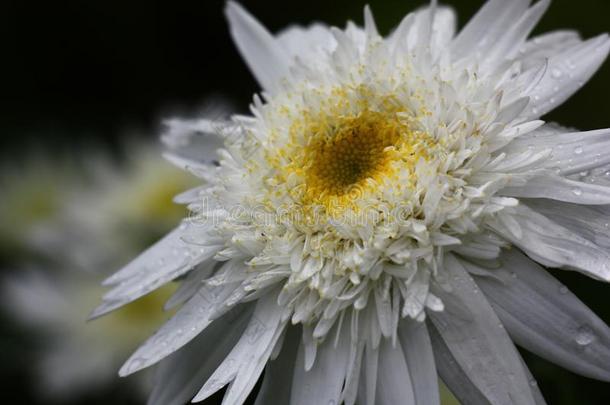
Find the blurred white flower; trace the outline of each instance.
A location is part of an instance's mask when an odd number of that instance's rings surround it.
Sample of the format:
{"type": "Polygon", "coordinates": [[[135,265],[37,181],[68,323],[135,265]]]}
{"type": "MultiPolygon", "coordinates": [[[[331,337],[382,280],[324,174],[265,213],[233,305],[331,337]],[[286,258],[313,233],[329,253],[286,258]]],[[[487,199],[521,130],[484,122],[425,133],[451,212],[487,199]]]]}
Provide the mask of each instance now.
{"type": "MultiPolygon", "coordinates": [[[[23,220],[33,236],[20,238],[27,251],[35,251],[38,255],[18,259],[19,266],[28,268],[5,277],[2,288],[2,303],[6,313],[27,326],[42,344],[41,358],[35,368],[42,395],[63,398],[89,393],[117,382],[116,369],[141,340],[151,333],[172,313],[163,312],[163,304],[175,289],[171,284],[146,297],[131,304],[99,323],[85,323],[87,315],[101,293],[100,278],[136,253],[147,243],[168,231],[174,223],[185,215],[186,209],[171,200],[178,191],[195,185],[193,176],[172,166],[161,158],[158,147],[143,141],[133,141],[123,151],[128,158],[127,163],[117,168],[117,163],[94,150],[83,153],[83,160],[87,165],[80,178],[67,182],[68,176],[57,176],[51,165],[34,163],[21,171],[28,175],[6,180],[7,190],[2,199],[12,203],[13,211],[3,210],[1,215],[11,219],[17,225],[23,220]]],[[[132,381],[142,395],[150,388],[147,375],[132,381]]]]}
{"type": "MultiPolygon", "coordinates": [[[[116,368],[128,353],[136,347],[138,342],[148,334],[152,333],[169,315],[162,311],[163,303],[175,289],[169,285],[148,296],[129,305],[99,323],[85,322],[88,309],[92,307],[101,292],[99,287],[95,287],[100,278],[80,271],[52,271],[48,268],[23,270],[19,274],[6,277],[2,286],[2,303],[6,311],[35,335],[41,346],[39,358],[32,367],[41,396],[62,399],[87,395],[116,383],[116,368]]],[[[141,396],[150,390],[150,376],[143,375],[130,381],[141,396]]]]}
{"type": "Polygon", "coordinates": [[[544,400],[512,341],[542,357],[589,377],[610,381],[610,329],[540,265],[575,270],[600,280],[610,281],[610,241],[605,223],[610,205],[610,184],[603,174],[610,163],[610,130],[579,132],[545,124],[539,118],[571,96],[601,65],[610,47],[607,34],[585,41],[569,30],[527,39],[550,1],[490,0],[457,36],[453,10],[433,4],[406,17],[388,38],[380,37],[368,8],[363,29],[349,22],[345,30],[318,24],[307,28],[291,27],[274,37],[240,6],[231,2],[226,6],[234,41],[264,90],[262,98],[255,95],[251,116],[234,116],[230,122],[201,121],[185,123],[174,121],[167,136],[172,161],[202,178],[206,184],[179,196],[194,215],[105,282],[113,286],[92,316],[104,315],[179,277],[183,283],[167,305],[182,305],[175,316],[137,350],[120,371],[124,376],[163,360],[150,403],[163,405],[204,400],[228,384],[223,405],[242,404],[266,368],[257,404],[439,404],[437,373],[464,404],[544,404],[544,400]],[[213,165],[205,141],[215,142],[218,136],[225,142],[213,165]]]}
{"type": "MultiPolygon", "coordinates": [[[[78,195],[66,202],[63,228],[56,230],[55,239],[59,245],[68,237],[73,247],[65,252],[70,255],[69,261],[85,270],[106,273],[118,264],[127,262],[134,254],[159,238],[173,226],[186,212],[183,206],[173,202],[174,196],[185,189],[196,185],[196,177],[176,168],[161,158],[159,146],[150,142],[132,141],[123,147],[124,162],[117,167],[117,163],[99,156],[88,161],[88,169],[92,186],[79,191],[78,195]]],[[[49,245],[56,244],[49,241],[49,245]]]]}
{"type": "Polygon", "coordinates": [[[25,159],[4,164],[0,173],[0,250],[3,256],[29,256],[42,253],[45,249],[46,236],[49,231],[56,228],[62,216],[63,203],[73,197],[74,190],[81,185],[78,178],[74,175],[76,164],[64,158],[52,159],[44,156],[40,151],[25,159]]]}

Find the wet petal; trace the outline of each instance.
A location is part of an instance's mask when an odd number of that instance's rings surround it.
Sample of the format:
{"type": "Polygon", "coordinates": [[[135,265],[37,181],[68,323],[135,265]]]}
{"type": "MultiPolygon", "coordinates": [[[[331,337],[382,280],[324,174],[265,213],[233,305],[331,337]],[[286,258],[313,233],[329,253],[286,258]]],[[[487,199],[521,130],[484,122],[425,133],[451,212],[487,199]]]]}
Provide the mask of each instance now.
{"type": "MultiPolygon", "coordinates": [[[[501,257],[502,267],[491,271],[502,274],[503,283],[493,278],[474,277],[477,283],[488,298],[505,327],[515,342],[539,356],[581,375],[610,382],[610,328],[562,284],[541,267],[515,249],[504,252],[501,257]]],[[[469,267],[474,265],[464,264],[469,267]]]]}

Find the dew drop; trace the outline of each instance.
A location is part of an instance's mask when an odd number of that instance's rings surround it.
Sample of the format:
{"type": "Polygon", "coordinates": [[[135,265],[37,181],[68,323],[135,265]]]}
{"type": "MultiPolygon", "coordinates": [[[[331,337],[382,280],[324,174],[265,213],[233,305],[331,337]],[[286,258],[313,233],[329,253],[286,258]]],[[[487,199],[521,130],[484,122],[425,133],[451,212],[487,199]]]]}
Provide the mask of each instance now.
{"type": "Polygon", "coordinates": [[[538,384],[536,380],[532,379],[531,381],[530,379],[530,386],[535,387],[537,387],[538,384]]]}
{"type": "Polygon", "coordinates": [[[591,329],[587,326],[584,326],[579,328],[575,337],[575,340],[578,345],[582,346],[586,346],[592,343],[595,339],[595,337],[591,329]]]}
{"type": "Polygon", "coordinates": [[[560,70],[556,68],[554,68],[553,70],[552,68],[551,74],[554,79],[559,79],[563,76],[563,72],[560,70]]]}
{"type": "Polygon", "coordinates": [[[562,295],[566,295],[568,292],[569,291],[567,287],[563,285],[559,287],[559,293],[562,295]]]}
{"type": "Polygon", "coordinates": [[[580,176],[584,178],[584,177],[588,176],[589,172],[587,171],[583,171],[579,173],[580,176]]]}
{"type": "Polygon", "coordinates": [[[583,149],[582,146],[579,146],[574,149],[574,153],[578,155],[583,153],[583,149]]]}
{"type": "Polygon", "coordinates": [[[581,196],[582,194],[582,189],[578,187],[576,187],[572,189],[573,194],[577,196],[581,196]]]}

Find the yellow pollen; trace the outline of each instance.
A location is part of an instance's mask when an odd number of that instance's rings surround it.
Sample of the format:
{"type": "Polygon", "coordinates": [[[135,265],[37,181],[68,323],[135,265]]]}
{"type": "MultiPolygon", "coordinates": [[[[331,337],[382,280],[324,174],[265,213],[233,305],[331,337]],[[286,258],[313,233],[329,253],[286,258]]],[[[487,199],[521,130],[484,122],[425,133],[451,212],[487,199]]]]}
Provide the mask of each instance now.
{"type": "Polygon", "coordinates": [[[398,184],[402,187],[412,187],[416,185],[415,168],[419,160],[428,160],[438,146],[438,142],[425,132],[418,129],[415,117],[402,109],[399,103],[391,97],[377,98],[373,107],[367,100],[372,98],[362,97],[353,104],[339,92],[337,98],[331,97],[326,103],[327,109],[323,108],[318,112],[303,111],[299,117],[293,117],[288,141],[284,146],[268,155],[267,160],[276,170],[269,183],[274,185],[270,191],[273,196],[289,195],[292,202],[301,208],[307,222],[309,216],[321,214],[336,218],[347,210],[358,211],[370,201],[378,200],[392,188],[392,184],[398,184]]]}
{"type": "Polygon", "coordinates": [[[373,179],[388,173],[393,151],[401,137],[401,131],[395,122],[384,121],[380,113],[368,111],[354,117],[344,118],[333,134],[313,139],[304,152],[304,164],[307,189],[310,198],[325,195],[329,198],[342,196],[355,191],[354,189],[362,186],[367,179],[373,179]]]}

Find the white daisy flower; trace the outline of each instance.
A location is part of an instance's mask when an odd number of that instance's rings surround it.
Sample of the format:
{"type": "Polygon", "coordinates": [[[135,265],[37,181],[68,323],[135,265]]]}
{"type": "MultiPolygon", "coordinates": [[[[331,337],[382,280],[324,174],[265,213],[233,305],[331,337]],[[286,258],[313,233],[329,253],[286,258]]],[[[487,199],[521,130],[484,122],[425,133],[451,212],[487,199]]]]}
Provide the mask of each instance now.
{"type": "MultiPolygon", "coordinates": [[[[115,162],[97,152],[86,153],[88,185],[82,178],[68,182],[48,166],[35,163],[43,160],[31,159],[34,164],[21,170],[28,175],[6,182],[5,208],[0,209],[0,216],[10,218],[18,225],[21,219],[28,219],[25,223],[37,237],[35,246],[24,241],[25,247],[37,248],[38,256],[18,260],[17,268],[29,268],[4,276],[0,287],[3,310],[40,341],[40,351],[32,368],[42,396],[60,399],[74,398],[117,385],[116,370],[127,355],[147,336],[168,319],[171,312],[163,312],[163,304],[176,289],[170,284],[132,303],[101,322],[83,324],[89,310],[102,292],[101,276],[108,276],[108,270],[119,266],[143,248],[143,244],[155,239],[167,231],[187,213],[184,207],[173,202],[173,196],[180,191],[196,185],[195,177],[159,159],[159,147],[143,141],[129,143],[124,152],[131,158],[128,164],[117,169],[115,162]]],[[[127,382],[131,392],[141,399],[150,389],[150,376],[144,375],[127,382]]]]}
{"type": "Polygon", "coordinates": [[[583,42],[575,32],[561,31],[526,39],[550,3],[542,0],[531,6],[529,0],[490,0],[457,35],[453,10],[433,4],[406,17],[388,38],[380,36],[368,7],[363,29],[349,22],[345,30],[318,24],[306,28],[290,27],[274,37],[240,6],[231,2],[226,6],[233,39],[264,91],[254,98],[250,116],[235,116],[228,122],[172,122],[168,136],[171,160],[204,179],[204,185],[179,196],[194,215],[105,282],[112,287],[92,316],[108,313],[179,277],[183,281],[169,305],[182,305],[175,316],[136,351],[119,372],[125,376],[162,360],[150,404],[179,404],[190,399],[201,401],[228,385],[223,405],[242,404],[265,371],[256,404],[439,404],[437,373],[464,404],[543,404],[543,399],[513,343],[585,376],[610,381],[610,329],[542,266],[575,270],[600,280],[610,280],[610,241],[606,224],[610,195],[605,166],[610,165],[610,130],[580,132],[546,124],[538,118],[566,100],[591,77],[609,53],[610,42],[606,34],[583,42]],[[203,161],[215,136],[224,138],[215,166],[203,161]]]}

